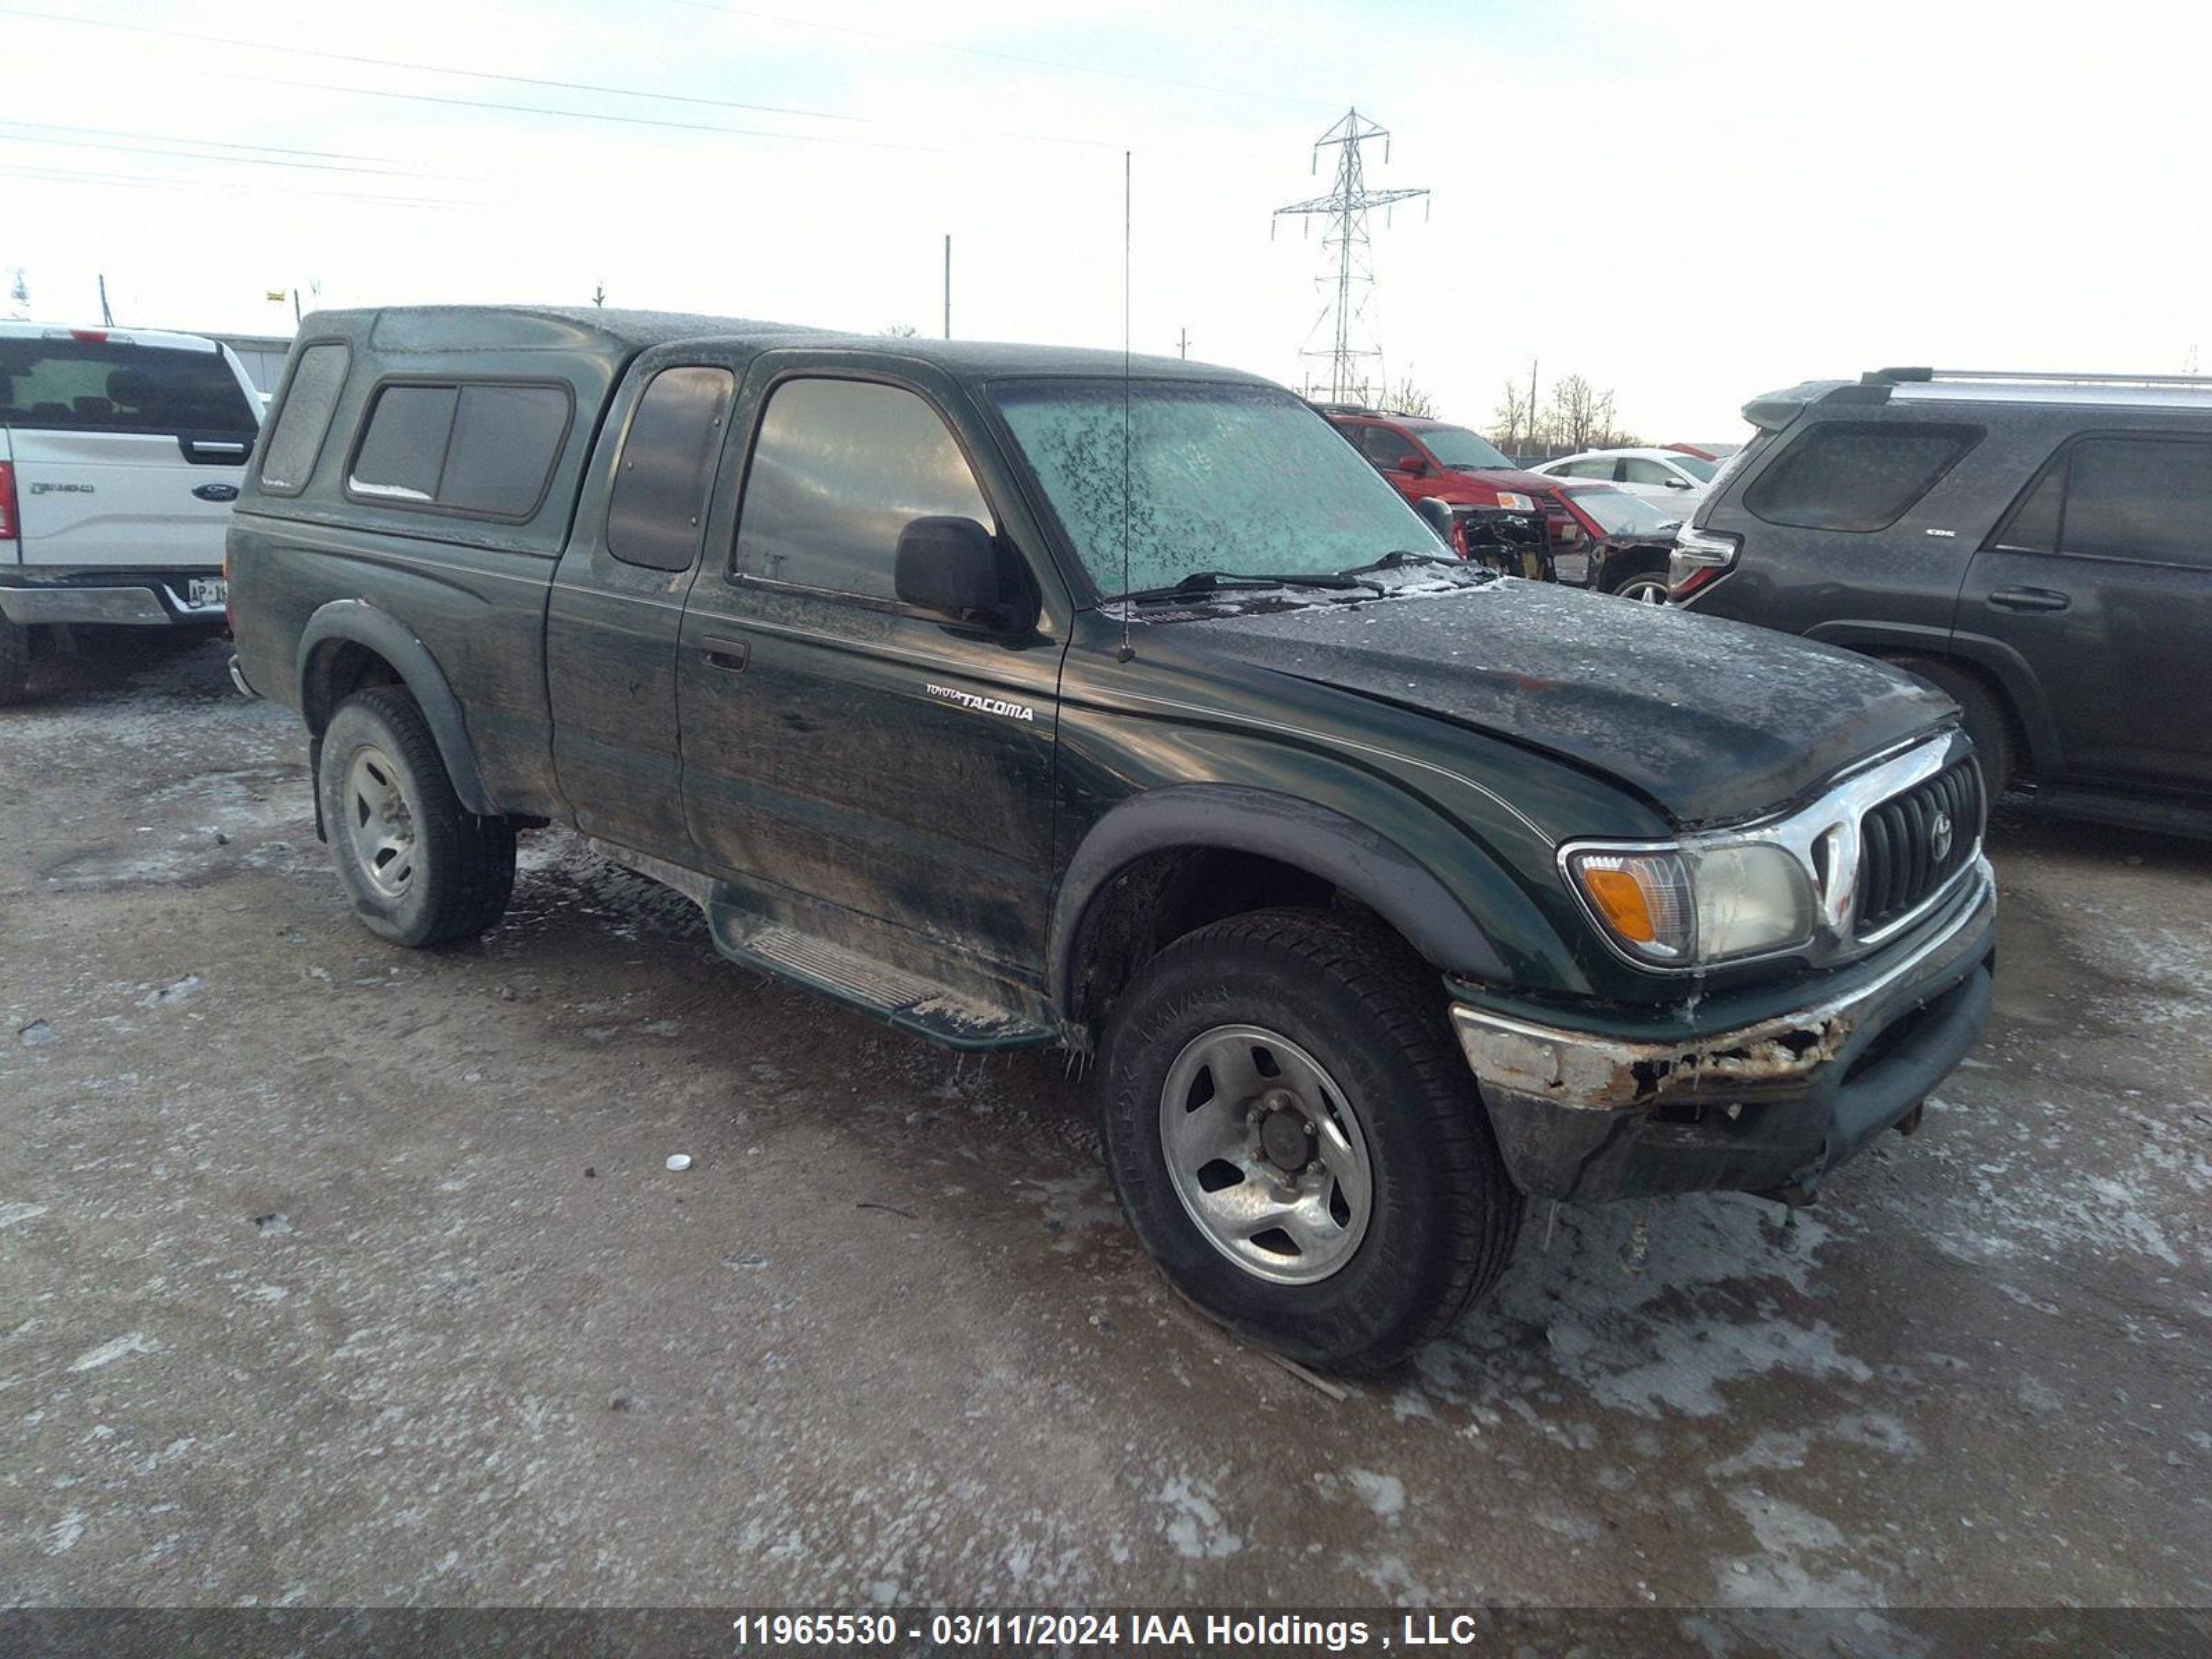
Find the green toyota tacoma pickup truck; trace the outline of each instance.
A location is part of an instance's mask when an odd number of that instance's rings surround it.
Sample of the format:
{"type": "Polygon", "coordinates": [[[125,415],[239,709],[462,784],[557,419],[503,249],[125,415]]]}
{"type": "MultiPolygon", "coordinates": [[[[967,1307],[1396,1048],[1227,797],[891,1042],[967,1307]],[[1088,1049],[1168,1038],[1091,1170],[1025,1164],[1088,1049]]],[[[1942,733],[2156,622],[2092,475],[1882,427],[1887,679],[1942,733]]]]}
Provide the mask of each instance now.
{"type": "Polygon", "coordinates": [[[1759,630],[1493,575],[1454,559],[1427,520],[1292,394],[1249,374],[1093,351],[862,337],[706,317],[520,308],[404,308],[310,316],[246,477],[228,543],[240,684],[298,708],[309,732],[319,823],[361,920],[394,945],[434,946],[491,927],[510,896],[517,830],[558,821],[699,903],[722,952],[957,1049],[1057,1046],[1097,1056],[1105,1156],[1133,1227],[1177,1288],[1224,1323],[1297,1359],[1353,1371],[1386,1367],[1446,1327],[1503,1269],[1526,1201],[1741,1189],[1798,1201],[1884,1129],[1916,1126],[1922,1101],[1978,1038],[1990,1000],[1995,902],[1978,769],[1952,705],[1926,685],[1863,658],[1759,630]]]}

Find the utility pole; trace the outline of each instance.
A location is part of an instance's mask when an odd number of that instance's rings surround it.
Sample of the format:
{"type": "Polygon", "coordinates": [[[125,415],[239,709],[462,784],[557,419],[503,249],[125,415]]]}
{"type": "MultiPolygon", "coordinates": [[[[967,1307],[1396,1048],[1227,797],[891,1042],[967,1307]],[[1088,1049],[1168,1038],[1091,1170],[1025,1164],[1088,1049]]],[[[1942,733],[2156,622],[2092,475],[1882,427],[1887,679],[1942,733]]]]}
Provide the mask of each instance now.
{"type": "Polygon", "coordinates": [[[1302,349],[1301,356],[1328,358],[1330,400],[1343,401],[1364,389],[1362,359],[1381,359],[1380,346],[1358,344],[1353,326],[1364,314],[1367,291],[1374,283],[1368,215],[1373,208],[1430,194],[1425,187],[1369,191],[1364,179],[1364,144],[1380,139],[1386,165],[1389,158],[1389,131],[1359,114],[1355,106],[1314,143],[1313,167],[1316,174],[1322,150],[1333,148],[1338,151],[1331,193],[1277,209],[1274,217],[1324,218],[1324,249],[1334,253],[1334,270],[1324,275],[1317,284],[1331,295],[1322,314],[1334,319],[1332,344],[1326,350],[1302,349]]]}
{"type": "Polygon", "coordinates": [[[944,243],[944,337],[948,342],[951,337],[951,295],[952,239],[951,234],[946,233],[944,243]]]}
{"type": "Polygon", "coordinates": [[[605,297],[605,292],[603,283],[596,283],[592,296],[592,303],[595,308],[603,308],[605,297]]]}
{"type": "Polygon", "coordinates": [[[1538,379],[1538,360],[1532,358],[1530,388],[1528,407],[1528,448],[1533,450],[1536,447],[1538,379]]]}
{"type": "Polygon", "coordinates": [[[1179,331],[1179,357],[1188,359],[1188,335],[1187,326],[1179,331]]]}

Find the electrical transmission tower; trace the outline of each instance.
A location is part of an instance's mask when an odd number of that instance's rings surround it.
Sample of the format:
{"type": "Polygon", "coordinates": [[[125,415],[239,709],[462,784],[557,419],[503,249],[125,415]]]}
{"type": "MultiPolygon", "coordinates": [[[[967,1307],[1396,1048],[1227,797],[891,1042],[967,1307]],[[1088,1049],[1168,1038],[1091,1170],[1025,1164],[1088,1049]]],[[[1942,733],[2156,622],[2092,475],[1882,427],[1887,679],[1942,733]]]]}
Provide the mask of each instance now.
{"type": "MultiPolygon", "coordinates": [[[[1425,188],[1369,190],[1365,181],[1362,145],[1380,139],[1386,165],[1389,158],[1389,131],[1352,109],[1315,143],[1315,172],[1324,149],[1337,149],[1334,188],[1328,195],[1278,208],[1273,217],[1325,218],[1324,248],[1333,253],[1333,270],[1325,273],[1316,284],[1332,295],[1315,325],[1334,319],[1333,343],[1327,349],[1301,349],[1304,357],[1328,359],[1328,391],[1332,402],[1364,398],[1370,378],[1362,371],[1363,359],[1382,359],[1379,345],[1363,344],[1354,325],[1364,316],[1369,292],[1375,282],[1368,218],[1370,210],[1419,197],[1425,201],[1430,192],[1425,188]]],[[[1316,377],[1309,373],[1307,392],[1316,391],[1316,377]]]]}

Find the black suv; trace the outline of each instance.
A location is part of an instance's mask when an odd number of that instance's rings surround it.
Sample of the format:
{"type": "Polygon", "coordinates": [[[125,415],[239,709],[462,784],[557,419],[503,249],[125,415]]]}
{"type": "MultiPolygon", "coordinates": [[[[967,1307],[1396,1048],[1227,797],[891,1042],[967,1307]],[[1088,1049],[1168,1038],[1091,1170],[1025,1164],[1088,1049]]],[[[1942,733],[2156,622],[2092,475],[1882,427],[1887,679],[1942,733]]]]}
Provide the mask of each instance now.
{"type": "Polygon", "coordinates": [[[1973,757],[1948,701],[1865,658],[1743,627],[1498,577],[1464,562],[1324,421],[1284,389],[1232,371],[1110,353],[840,336],[762,324],[597,311],[402,309],[308,317],[229,533],[239,673],[305,717],[322,828],[362,921],[396,945],[440,945],[493,926],[512,889],[517,829],[557,820],[697,902],[721,951],[955,1049],[1056,1047],[1098,1056],[1106,1159],[1138,1236],[1188,1297],[1233,1326],[1309,1362],[1376,1368],[1437,1331],[1502,1271],[1526,1195],[1579,1200],[1719,1188],[1802,1195],[1917,1106],[1977,1038],[1990,1000],[1995,900],[1973,757]]]}
{"type": "Polygon", "coordinates": [[[1758,434],[1727,469],[1678,541],[1669,574],[1673,603],[1845,646],[1901,665],[1937,684],[1960,706],[1993,795],[2017,778],[2069,810],[2201,833],[2212,825],[2212,699],[2202,664],[2212,640],[2212,380],[1973,374],[1893,368],[1848,382],[1814,381],[1753,401],[1743,411],[1758,434]]]}

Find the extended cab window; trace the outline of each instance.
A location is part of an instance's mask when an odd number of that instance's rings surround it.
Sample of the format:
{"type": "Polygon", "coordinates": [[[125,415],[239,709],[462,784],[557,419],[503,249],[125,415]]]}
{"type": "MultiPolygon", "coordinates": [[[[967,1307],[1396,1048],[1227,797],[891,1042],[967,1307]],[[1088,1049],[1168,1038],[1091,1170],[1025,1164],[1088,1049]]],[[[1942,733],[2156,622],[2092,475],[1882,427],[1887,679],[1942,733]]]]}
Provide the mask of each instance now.
{"type": "Polygon", "coordinates": [[[347,492],[355,497],[478,515],[523,520],[533,513],[541,499],[568,426],[572,404],[566,386],[470,382],[456,384],[393,384],[378,392],[347,479],[347,492]]]}
{"type": "Polygon", "coordinates": [[[67,336],[58,338],[0,339],[0,425],[35,429],[158,434],[231,434],[250,438],[258,432],[258,415],[227,360],[218,350],[163,347],[67,336]]]}
{"type": "Polygon", "coordinates": [[[349,350],[340,343],[311,344],[301,352],[267,446],[261,470],[261,488],[276,494],[295,495],[307,483],[328,432],[349,365],[349,350]]]}
{"type": "Polygon", "coordinates": [[[882,600],[895,600],[895,553],[899,533],[914,519],[927,516],[967,517],[994,530],[994,521],[960,447],[934,409],[915,393],[882,384],[827,379],[796,379],[775,388],[761,422],[748,472],[738,534],[737,567],[753,576],[823,591],[882,600]]]}
{"type": "Polygon", "coordinates": [[[1758,477],[1743,497],[1747,510],[1770,524],[1808,529],[1869,532],[1888,527],[1920,500],[1983,436],[1979,428],[1915,422],[1888,423],[1831,422],[1813,425],[1758,477]]]}
{"type": "Polygon", "coordinates": [[[641,399],[623,444],[609,506],[606,544],[611,556],[630,564],[672,572],[690,569],[701,549],[705,516],[735,384],[731,370],[703,367],[678,367],[656,374],[641,399]]]}

